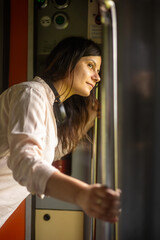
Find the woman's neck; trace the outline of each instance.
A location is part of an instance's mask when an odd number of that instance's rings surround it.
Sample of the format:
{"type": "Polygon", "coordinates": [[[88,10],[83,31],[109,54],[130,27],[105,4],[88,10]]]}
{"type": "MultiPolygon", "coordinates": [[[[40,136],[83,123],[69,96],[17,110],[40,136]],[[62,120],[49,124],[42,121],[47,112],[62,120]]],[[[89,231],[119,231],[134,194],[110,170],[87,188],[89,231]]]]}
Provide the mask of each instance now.
{"type": "Polygon", "coordinates": [[[61,81],[63,80],[59,80],[53,83],[53,84],[57,91],[60,97],[60,101],[63,102],[68,98],[71,96],[72,96],[71,90],[67,83],[67,79],[65,82],[65,80],[61,81]]]}

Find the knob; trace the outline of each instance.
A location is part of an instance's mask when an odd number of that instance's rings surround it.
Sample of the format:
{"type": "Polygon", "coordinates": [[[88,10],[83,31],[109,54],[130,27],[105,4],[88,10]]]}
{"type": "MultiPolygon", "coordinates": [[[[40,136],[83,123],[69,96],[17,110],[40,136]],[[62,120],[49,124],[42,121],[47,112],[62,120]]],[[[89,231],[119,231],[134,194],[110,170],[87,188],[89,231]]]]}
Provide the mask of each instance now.
{"type": "Polygon", "coordinates": [[[54,5],[57,9],[62,9],[67,8],[69,4],[69,0],[52,0],[52,1],[54,5]]]}
{"type": "Polygon", "coordinates": [[[45,221],[49,221],[51,217],[50,216],[49,214],[45,214],[43,217],[43,218],[45,221]]]}

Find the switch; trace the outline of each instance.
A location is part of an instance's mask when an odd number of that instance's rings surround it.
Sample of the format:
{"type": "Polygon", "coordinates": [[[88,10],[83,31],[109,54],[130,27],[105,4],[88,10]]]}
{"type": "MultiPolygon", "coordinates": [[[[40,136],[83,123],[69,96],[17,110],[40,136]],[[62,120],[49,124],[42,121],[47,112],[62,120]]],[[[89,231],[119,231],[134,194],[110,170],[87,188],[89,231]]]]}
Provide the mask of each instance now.
{"type": "Polygon", "coordinates": [[[66,29],[67,28],[69,23],[67,15],[63,13],[56,13],[53,18],[53,22],[55,27],[57,28],[55,29],[66,29]]]}

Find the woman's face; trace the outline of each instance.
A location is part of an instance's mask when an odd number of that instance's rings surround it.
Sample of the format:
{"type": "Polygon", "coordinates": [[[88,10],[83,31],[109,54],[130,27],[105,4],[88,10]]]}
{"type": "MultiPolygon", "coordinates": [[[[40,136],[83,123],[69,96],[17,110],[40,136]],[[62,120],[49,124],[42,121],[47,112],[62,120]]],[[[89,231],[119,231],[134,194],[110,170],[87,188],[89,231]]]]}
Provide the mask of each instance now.
{"type": "Polygon", "coordinates": [[[80,59],[76,65],[73,72],[73,76],[75,76],[70,80],[73,80],[73,83],[70,95],[72,95],[76,94],[82,96],[89,96],[91,91],[94,87],[96,83],[100,81],[100,77],[99,75],[101,63],[101,57],[99,56],[85,56],[80,59]]]}

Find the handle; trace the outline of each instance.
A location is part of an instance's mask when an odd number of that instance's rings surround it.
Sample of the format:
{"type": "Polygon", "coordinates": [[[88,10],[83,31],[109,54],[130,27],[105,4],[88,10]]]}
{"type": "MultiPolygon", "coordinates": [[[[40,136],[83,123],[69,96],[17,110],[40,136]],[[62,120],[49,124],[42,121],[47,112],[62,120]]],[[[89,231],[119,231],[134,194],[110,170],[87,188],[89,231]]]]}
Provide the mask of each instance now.
{"type": "Polygon", "coordinates": [[[101,123],[101,146],[102,176],[102,183],[105,184],[107,183],[111,188],[117,188],[118,184],[118,180],[117,176],[118,170],[118,92],[117,69],[117,26],[116,9],[114,1],[104,1],[106,9],[106,13],[102,12],[102,19],[104,31],[103,38],[103,59],[102,72],[101,93],[101,101],[102,107],[101,114],[102,112],[101,123]],[[107,11],[111,11],[110,14],[107,15],[107,11]],[[115,177],[110,175],[114,172],[115,177]]]}
{"type": "MultiPolygon", "coordinates": [[[[103,28],[103,55],[102,70],[101,93],[101,137],[100,141],[101,149],[101,182],[109,187],[113,188],[113,189],[118,187],[118,90],[117,67],[117,26],[116,9],[114,1],[103,1],[102,5],[100,6],[102,18],[103,28]]],[[[105,238],[110,239],[118,239],[118,225],[112,225],[108,223],[104,223],[103,227],[105,234],[105,238]]]]}

